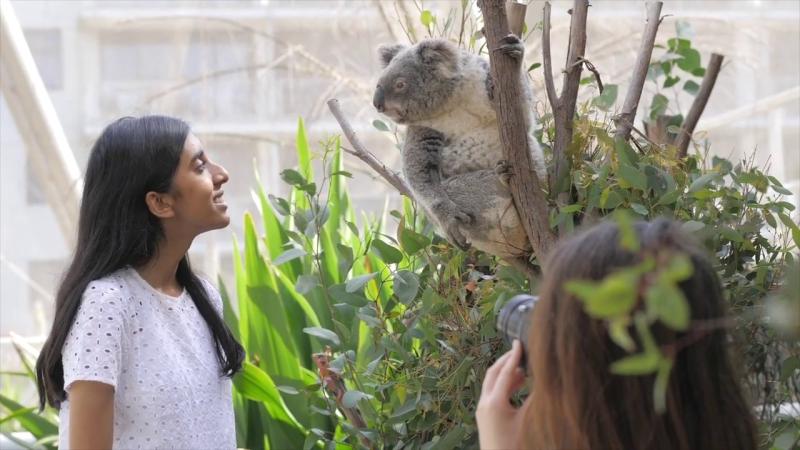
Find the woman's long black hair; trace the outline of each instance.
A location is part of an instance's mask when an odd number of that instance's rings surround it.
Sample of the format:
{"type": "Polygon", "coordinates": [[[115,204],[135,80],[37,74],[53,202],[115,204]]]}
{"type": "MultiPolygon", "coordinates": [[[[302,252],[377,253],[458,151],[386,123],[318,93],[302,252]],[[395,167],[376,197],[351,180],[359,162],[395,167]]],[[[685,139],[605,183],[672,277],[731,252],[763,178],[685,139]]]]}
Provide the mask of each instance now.
{"type": "MultiPolygon", "coordinates": [[[[78,237],[75,254],[56,294],[56,309],[53,326],[37,360],[36,369],[40,408],[44,409],[46,402],[58,409],[65,398],[62,357],[62,348],[80,305],[84,291],[91,281],[102,278],[126,266],[140,266],[152,259],[164,234],[160,220],[150,213],[145,202],[146,193],[150,191],[165,193],[170,189],[190,127],[183,120],[162,116],[145,116],[140,118],[124,117],[107,126],[93,146],[87,167],[79,217],[78,237]]],[[[211,330],[223,375],[229,377],[240,370],[245,352],[213,307],[200,279],[192,272],[188,257],[184,256],[178,265],[177,280],[190,295],[197,309],[211,330]]]]}

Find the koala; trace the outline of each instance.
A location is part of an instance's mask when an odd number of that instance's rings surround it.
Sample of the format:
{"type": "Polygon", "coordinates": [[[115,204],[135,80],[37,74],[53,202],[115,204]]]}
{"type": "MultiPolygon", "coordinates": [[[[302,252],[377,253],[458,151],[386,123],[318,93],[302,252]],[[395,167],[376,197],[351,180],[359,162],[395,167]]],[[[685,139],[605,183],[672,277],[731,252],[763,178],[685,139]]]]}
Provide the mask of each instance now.
{"type": "MultiPolygon", "coordinates": [[[[381,46],[378,51],[383,67],[373,98],[375,108],[398,124],[406,126],[406,137],[401,157],[403,173],[416,199],[434,223],[450,242],[464,250],[472,246],[508,260],[527,258],[531,250],[507,186],[508,175],[493,102],[493,85],[488,61],[443,39],[428,39],[409,47],[401,45],[381,46]]],[[[542,182],[546,182],[546,168],[541,148],[532,133],[535,125],[533,111],[528,111],[525,118],[528,129],[528,139],[536,174],[542,182]]],[[[498,50],[521,59],[524,49],[518,38],[509,35],[498,50]]],[[[529,103],[532,96],[526,74],[522,71],[523,85],[529,103]]]]}

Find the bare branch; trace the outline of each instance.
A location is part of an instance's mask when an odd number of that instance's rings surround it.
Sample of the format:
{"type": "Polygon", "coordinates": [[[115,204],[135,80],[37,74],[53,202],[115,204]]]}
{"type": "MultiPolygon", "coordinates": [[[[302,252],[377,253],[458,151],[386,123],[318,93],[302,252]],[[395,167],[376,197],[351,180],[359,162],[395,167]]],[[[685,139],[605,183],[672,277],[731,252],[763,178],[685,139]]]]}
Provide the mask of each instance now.
{"type": "Polygon", "coordinates": [[[363,146],[349,122],[344,116],[342,112],[337,99],[331,99],[327,103],[330,110],[336,119],[354,150],[353,154],[363,161],[379,174],[402,194],[410,198],[414,198],[409,187],[406,182],[390,169],[382,163],[370,152],[363,146]]]}
{"type": "Polygon", "coordinates": [[[519,3],[518,0],[508,0],[506,13],[510,31],[515,35],[521,38],[523,29],[525,24],[525,18],[527,5],[523,3],[519,3]]]}
{"type": "Polygon", "coordinates": [[[631,130],[641,96],[649,66],[660,21],[660,14],[663,3],[658,1],[653,3],[647,3],[648,14],[646,25],[628,89],[621,113],[615,118],[616,126],[615,139],[627,140],[630,136],[631,130]]]}
{"type": "Polygon", "coordinates": [[[708,101],[721,68],[722,63],[724,56],[716,53],[712,53],[706,72],[696,97],[692,104],[678,136],[676,145],[679,150],[678,156],[682,158],[686,156],[691,138],[698,121],[708,101]]]}
{"type": "Polygon", "coordinates": [[[543,67],[545,79],[545,87],[549,103],[553,112],[558,108],[559,100],[555,88],[552,67],[551,56],[550,33],[550,19],[551,7],[549,2],[545,2],[544,9],[542,46],[543,62],[543,67]]]}
{"type": "Polygon", "coordinates": [[[571,16],[569,47],[563,84],[558,108],[554,110],[555,140],[553,151],[555,165],[554,174],[551,178],[550,191],[551,195],[557,198],[559,203],[563,204],[568,203],[570,163],[567,153],[568,148],[572,141],[573,133],[573,120],[575,113],[578,92],[583,63],[579,60],[584,58],[586,42],[586,28],[588,9],[588,0],[574,0],[571,16]]]}
{"type": "Polygon", "coordinates": [[[513,175],[509,183],[514,203],[534,252],[541,261],[555,242],[555,236],[549,227],[547,199],[533,168],[527,138],[526,109],[522,87],[522,61],[502,52],[495,51],[501,46],[501,40],[509,34],[508,22],[505,12],[505,0],[483,0],[479,2],[485,24],[484,32],[489,50],[491,75],[494,82],[495,107],[506,160],[515,162],[512,166],[513,175]]]}

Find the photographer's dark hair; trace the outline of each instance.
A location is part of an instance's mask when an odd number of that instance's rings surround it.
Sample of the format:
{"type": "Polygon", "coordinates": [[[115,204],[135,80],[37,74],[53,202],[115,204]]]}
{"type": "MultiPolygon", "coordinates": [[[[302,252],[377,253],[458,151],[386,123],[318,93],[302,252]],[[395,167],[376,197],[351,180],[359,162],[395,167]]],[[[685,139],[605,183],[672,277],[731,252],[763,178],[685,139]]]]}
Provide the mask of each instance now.
{"type": "MultiPolygon", "coordinates": [[[[86,172],[80,211],[77,243],[74,255],[57,292],[54,323],[36,363],[37,384],[41,411],[47,403],[58,409],[65,397],[61,351],[77,312],[85,289],[91,281],[102,278],[126,266],[140,266],[154,257],[159,242],[164,236],[160,220],[150,213],[145,201],[146,193],[152,191],[164,193],[170,189],[190,127],[180,119],[162,116],[145,116],[139,118],[127,117],[117,120],[105,128],[92,148],[86,172]]],[[[201,281],[192,271],[188,258],[184,256],[177,268],[177,280],[190,295],[198,311],[210,328],[223,375],[231,376],[241,368],[245,352],[215,310],[201,281]]]]}
{"type": "MultiPolygon", "coordinates": [[[[757,448],[757,434],[753,413],[742,391],[739,374],[729,356],[730,338],[724,326],[678,333],[654,324],[652,330],[658,344],[686,343],[673,348],[677,353],[667,389],[666,413],[655,413],[653,397],[655,375],[625,376],[610,374],[611,363],[625,356],[625,352],[609,338],[607,324],[586,314],[581,301],[565,291],[564,284],[572,279],[601,280],[616,269],[637,264],[641,257],[620,247],[618,224],[606,221],[561,243],[551,252],[540,293],[540,300],[534,309],[532,330],[528,337],[533,378],[532,393],[525,402],[525,448],[539,449],[678,450],[753,450],[757,448]]],[[[726,321],[726,308],[718,276],[698,243],[681,231],[678,223],[662,218],[650,223],[639,222],[634,226],[643,250],[679,252],[691,258],[694,274],[678,285],[690,304],[692,321],[726,321]]]]}

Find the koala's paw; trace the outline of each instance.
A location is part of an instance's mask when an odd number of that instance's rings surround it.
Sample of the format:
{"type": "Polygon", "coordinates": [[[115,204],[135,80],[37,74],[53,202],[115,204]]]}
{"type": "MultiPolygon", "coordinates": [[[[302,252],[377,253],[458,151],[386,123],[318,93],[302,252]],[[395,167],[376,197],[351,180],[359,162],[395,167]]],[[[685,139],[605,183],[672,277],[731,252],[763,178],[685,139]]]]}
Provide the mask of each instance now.
{"type": "Polygon", "coordinates": [[[466,250],[471,246],[461,231],[461,226],[471,224],[474,220],[472,216],[460,210],[454,202],[448,200],[435,203],[432,207],[434,213],[444,228],[443,232],[446,234],[446,239],[463,250],[466,250]]]}
{"type": "Polygon", "coordinates": [[[496,50],[502,53],[509,55],[516,60],[522,60],[524,53],[524,45],[520,39],[514,34],[510,34],[500,40],[500,45],[496,50]]]}
{"type": "Polygon", "coordinates": [[[444,134],[434,129],[425,127],[418,127],[413,135],[413,139],[420,143],[426,144],[437,145],[443,145],[445,140],[444,134]]]}
{"type": "Polygon", "coordinates": [[[507,160],[499,160],[496,165],[494,169],[495,173],[498,177],[500,182],[503,186],[508,187],[512,175],[511,166],[507,160]]]}

